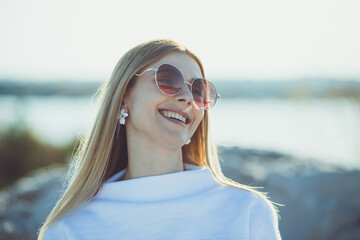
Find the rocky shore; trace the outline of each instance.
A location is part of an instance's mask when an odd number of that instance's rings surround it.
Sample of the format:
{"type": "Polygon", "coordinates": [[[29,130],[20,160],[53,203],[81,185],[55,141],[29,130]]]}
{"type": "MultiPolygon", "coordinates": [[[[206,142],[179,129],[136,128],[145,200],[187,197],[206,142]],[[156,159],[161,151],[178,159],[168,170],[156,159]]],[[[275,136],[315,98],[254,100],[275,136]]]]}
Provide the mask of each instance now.
{"type": "Polygon", "coordinates": [[[279,227],[283,239],[290,240],[307,240],[311,239],[318,240],[326,239],[347,240],[360,239],[360,171],[356,170],[348,171],[335,166],[320,164],[313,160],[306,161],[292,156],[274,152],[243,149],[236,147],[232,148],[220,148],[221,163],[224,174],[235,181],[255,187],[263,187],[258,191],[267,192],[271,201],[285,206],[279,206],[280,216],[279,227]]]}
{"type": "MultiPolygon", "coordinates": [[[[263,151],[233,147],[219,147],[220,161],[224,174],[235,181],[255,187],[264,187],[258,190],[267,193],[273,202],[285,205],[279,207],[281,219],[279,223],[280,231],[283,239],[297,240],[308,239],[336,239],[340,240],[353,239],[360,239],[360,171],[356,170],[349,171],[334,166],[319,164],[314,161],[298,159],[292,156],[270,151],[263,151]]],[[[36,239],[37,230],[54,205],[59,195],[65,170],[59,167],[49,167],[45,169],[40,169],[21,179],[12,186],[0,193],[0,239],[19,240],[36,239]]]]}

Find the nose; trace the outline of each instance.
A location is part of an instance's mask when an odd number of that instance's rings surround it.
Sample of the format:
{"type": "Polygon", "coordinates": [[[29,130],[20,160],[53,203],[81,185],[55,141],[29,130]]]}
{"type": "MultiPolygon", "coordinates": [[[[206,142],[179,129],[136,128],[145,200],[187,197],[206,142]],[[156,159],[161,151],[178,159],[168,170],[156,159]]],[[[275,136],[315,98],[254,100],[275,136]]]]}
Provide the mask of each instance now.
{"type": "Polygon", "coordinates": [[[175,97],[177,101],[187,103],[185,104],[189,105],[191,104],[193,99],[192,98],[191,88],[191,84],[185,81],[184,86],[180,93],[175,96],[175,97]]]}

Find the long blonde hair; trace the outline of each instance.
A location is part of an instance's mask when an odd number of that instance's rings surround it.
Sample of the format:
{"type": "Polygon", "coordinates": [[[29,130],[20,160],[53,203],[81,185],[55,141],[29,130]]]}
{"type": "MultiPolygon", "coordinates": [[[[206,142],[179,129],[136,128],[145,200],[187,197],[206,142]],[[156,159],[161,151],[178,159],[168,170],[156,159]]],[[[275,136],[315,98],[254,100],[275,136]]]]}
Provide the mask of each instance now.
{"type": "MultiPolygon", "coordinates": [[[[106,180],[114,174],[127,167],[128,160],[127,153],[127,145],[125,129],[122,125],[118,124],[118,118],[125,92],[133,86],[135,81],[135,74],[142,70],[150,64],[170,53],[175,52],[185,53],[195,59],[201,70],[203,77],[205,77],[203,66],[199,58],[185,47],[171,40],[160,39],[146,42],[137,46],[126,52],[117,64],[109,80],[99,89],[100,97],[100,102],[98,114],[91,130],[85,140],[81,142],[81,146],[76,154],[71,161],[67,175],[65,187],[60,198],[42,226],[39,231],[39,240],[43,239],[45,232],[49,226],[62,218],[81,204],[95,198],[106,180]]],[[[183,162],[209,168],[217,181],[225,185],[234,187],[252,192],[262,197],[269,205],[272,209],[274,214],[274,218],[277,224],[277,218],[276,214],[277,210],[264,194],[257,191],[247,186],[239,184],[224,176],[221,170],[216,148],[211,135],[209,113],[205,111],[204,116],[197,129],[191,139],[191,143],[182,147],[183,158],[183,162]]]]}

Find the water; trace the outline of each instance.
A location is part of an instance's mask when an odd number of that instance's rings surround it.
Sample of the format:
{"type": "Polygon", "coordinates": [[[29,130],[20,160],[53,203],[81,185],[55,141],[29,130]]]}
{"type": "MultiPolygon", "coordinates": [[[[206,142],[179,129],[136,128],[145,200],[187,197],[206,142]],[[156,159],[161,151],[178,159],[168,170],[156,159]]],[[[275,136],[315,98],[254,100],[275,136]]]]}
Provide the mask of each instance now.
{"type": "Polygon", "coordinates": [[[268,99],[264,100],[222,100],[211,113],[215,140],[218,144],[231,145],[237,145],[245,147],[254,147],[263,149],[274,150],[292,154],[308,160],[316,159],[328,163],[344,166],[351,168],[360,168],[360,106],[349,100],[309,100],[303,101],[285,100],[268,99]]]}
{"type": "MultiPolygon", "coordinates": [[[[343,166],[349,168],[360,168],[360,107],[349,100],[305,100],[301,101],[268,99],[259,100],[239,99],[221,99],[211,111],[211,120],[214,138],[217,144],[274,150],[292,154],[308,160],[314,159],[325,162],[343,166]]],[[[20,122],[29,126],[42,140],[58,145],[64,144],[80,134],[85,134],[92,124],[96,115],[96,107],[89,97],[62,97],[58,96],[46,97],[27,97],[19,99],[13,96],[0,96],[0,130],[4,129],[11,123],[20,122]]]]}

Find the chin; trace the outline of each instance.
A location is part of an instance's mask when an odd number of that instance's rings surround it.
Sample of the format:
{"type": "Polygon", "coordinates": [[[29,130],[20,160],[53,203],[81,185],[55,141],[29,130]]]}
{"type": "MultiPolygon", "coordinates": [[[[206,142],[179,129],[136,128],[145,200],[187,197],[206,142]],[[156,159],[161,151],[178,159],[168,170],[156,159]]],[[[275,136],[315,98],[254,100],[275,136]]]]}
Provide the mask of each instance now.
{"type": "Polygon", "coordinates": [[[175,148],[180,148],[185,145],[186,140],[185,140],[182,138],[172,138],[170,139],[163,139],[165,140],[165,144],[171,148],[177,149],[175,148]]]}

